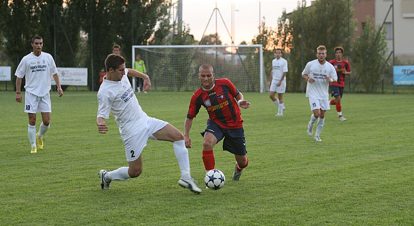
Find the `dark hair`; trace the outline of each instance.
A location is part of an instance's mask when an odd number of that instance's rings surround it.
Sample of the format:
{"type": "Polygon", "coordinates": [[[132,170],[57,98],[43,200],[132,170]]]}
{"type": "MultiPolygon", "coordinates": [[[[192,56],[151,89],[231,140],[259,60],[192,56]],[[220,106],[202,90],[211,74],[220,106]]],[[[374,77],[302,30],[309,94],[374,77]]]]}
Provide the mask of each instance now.
{"type": "Polygon", "coordinates": [[[342,54],[343,52],[344,54],[344,50],[343,47],[339,46],[337,48],[336,46],[334,50],[336,54],[336,51],[340,50],[342,54]]]}
{"type": "Polygon", "coordinates": [[[274,51],[275,52],[279,50],[282,54],[283,52],[282,48],[275,48],[274,51]]]}
{"type": "Polygon", "coordinates": [[[43,38],[39,35],[34,35],[31,40],[31,43],[34,43],[34,40],[38,39],[42,39],[43,41],[43,38]]]}
{"type": "Polygon", "coordinates": [[[120,45],[116,44],[115,43],[112,47],[112,49],[116,49],[115,48],[121,49],[120,45]]]}
{"type": "Polygon", "coordinates": [[[125,63],[125,59],[121,56],[114,54],[110,54],[106,57],[105,62],[105,71],[108,72],[111,67],[114,71],[115,70],[121,65],[125,63]]]}

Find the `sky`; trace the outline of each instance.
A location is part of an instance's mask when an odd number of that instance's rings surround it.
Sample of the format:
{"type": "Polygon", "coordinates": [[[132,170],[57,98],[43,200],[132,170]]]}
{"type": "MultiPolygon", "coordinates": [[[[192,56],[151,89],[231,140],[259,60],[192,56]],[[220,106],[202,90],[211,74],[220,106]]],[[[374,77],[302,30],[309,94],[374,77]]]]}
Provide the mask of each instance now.
{"type": "MultiPolygon", "coordinates": [[[[190,33],[194,35],[197,40],[200,40],[205,29],[205,35],[211,34],[215,33],[216,27],[216,13],[217,15],[217,30],[220,38],[224,44],[231,44],[230,36],[232,29],[232,19],[231,21],[232,3],[234,6],[234,20],[233,24],[234,36],[233,34],[235,44],[245,41],[250,44],[252,39],[259,33],[259,18],[265,21],[266,25],[275,28],[277,24],[277,20],[282,14],[283,10],[290,12],[296,9],[298,4],[298,0],[183,0],[183,24],[190,28],[190,33]],[[227,27],[229,32],[226,31],[225,24],[227,27]],[[218,10],[215,10],[216,3],[218,10]],[[222,15],[223,19],[221,19],[220,14],[222,15]],[[210,16],[211,18],[209,23],[210,16]]],[[[310,5],[310,0],[307,0],[307,5],[310,5]]]]}

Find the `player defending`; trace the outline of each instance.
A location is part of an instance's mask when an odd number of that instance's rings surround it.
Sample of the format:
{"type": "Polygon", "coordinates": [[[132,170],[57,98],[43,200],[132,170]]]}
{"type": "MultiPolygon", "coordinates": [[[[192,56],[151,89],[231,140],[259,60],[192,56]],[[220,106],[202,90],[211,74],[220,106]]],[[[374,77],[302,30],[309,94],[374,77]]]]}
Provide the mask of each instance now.
{"type": "Polygon", "coordinates": [[[330,88],[331,94],[334,98],[330,100],[330,104],[332,105],[336,105],[336,110],[340,121],[345,121],[346,119],[343,115],[341,101],[343,94],[345,83],[345,76],[349,76],[351,72],[351,68],[349,62],[343,59],[344,48],[340,47],[336,47],[335,50],[335,59],[328,61],[335,67],[337,74],[338,80],[339,81],[330,83],[330,88]]]}
{"type": "Polygon", "coordinates": [[[144,79],[144,90],[149,90],[151,86],[150,80],[147,75],[134,70],[125,68],[125,61],[122,56],[114,54],[109,54],[105,61],[105,67],[107,74],[98,92],[98,108],[97,121],[98,132],[103,134],[107,133],[108,129],[106,122],[111,111],[119,127],[119,131],[125,147],[125,154],[129,167],[121,167],[112,171],[100,170],[99,174],[101,181],[101,189],[108,189],[111,181],[127,179],[137,177],[141,174],[143,166],[141,154],[149,138],[172,142],[174,151],[181,173],[181,177],[178,182],[179,185],[188,189],[195,193],[199,193],[202,191],[193,180],[190,174],[190,167],[188,151],[185,146],[184,137],[180,131],[170,124],[164,121],[150,117],[143,111],[139,103],[127,78],[127,75],[144,79]]]}
{"type": "Polygon", "coordinates": [[[45,134],[50,126],[51,114],[51,102],[49,93],[51,88],[51,74],[56,84],[58,95],[62,96],[63,94],[55,62],[51,55],[42,51],[43,45],[43,38],[37,35],[32,38],[31,43],[33,51],[22,58],[15,72],[16,80],[16,101],[20,103],[22,101],[21,86],[23,77],[25,77],[26,82],[24,87],[26,92],[25,97],[25,110],[28,114],[28,136],[31,147],[31,153],[37,153],[37,149],[42,150],[44,147],[44,143],[43,138],[45,134]],[[38,134],[36,131],[36,113],[41,111],[42,121],[40,125],[38,134]]]}
{"type": "Polygon", "coordinates": [[[283,96],[286,90],[286,74],[288,71],[288,65],[287,61],[283,58],[282,57],[282,49],[278,48],[277,48],[274,53],[275,59],[272,60],[272,83],[271,81],[269,96],[275,105],[277,110],[277,112],[276,116],[283,116],[284,110],[285,110],[285,106],[283,96]],[[276,92],[278,97],[276,99],[276,92]]]}
{"type": "Polygon", "coordinates": [[[302,77],[307,81],[306,93],[306,97],[308,97],[310,106],[313,113],[308,124],[307,131],[308,135],[312,136],[313,127],[314,123],[318,120],[316,130],[314,137],[316,142],[322,142],[320,135],[324,126],[325,119],[324,118],[326,110],[330,110],[329,101],[329,94],[328,90],[329,86],[329,82],[337,81],[337,75],[335,69],[332,64],[326,61],[327,51],[325,46],[321,45],[317,47],[317,59],[311,61],[307,63],[302,73],[302,77]]]}
{"type": "Polygon", "coordinates": [[[243,98],[243,94],[237,90],[234,84],[229,80],[225,78],[219,79],[215,79],[212,65],[204,64],[199,67],[199,79],[202,86],[195,91],[191,99],[187,116],[185,123],[185,132],[184,134],[186,146],[191,149],[190,131],[193,120],[198,113],[201,106],[205,107],[209,115],[207,122],[207,127],[202,134],[204,138],[203,145],[202,157],[205,169],[207,171],[215,168],[215,160],[213,151],[214,145],[224,138],[223,149],[228,151],[234,154],[236,161],[235,170],[233,176],[234,181],[239,181],[243,169],[247,167],[248,163],[247,153],[245,145],[245,139],[240,109],[239,107],[246,109],[249,107],[250,103],[243,98]]]}

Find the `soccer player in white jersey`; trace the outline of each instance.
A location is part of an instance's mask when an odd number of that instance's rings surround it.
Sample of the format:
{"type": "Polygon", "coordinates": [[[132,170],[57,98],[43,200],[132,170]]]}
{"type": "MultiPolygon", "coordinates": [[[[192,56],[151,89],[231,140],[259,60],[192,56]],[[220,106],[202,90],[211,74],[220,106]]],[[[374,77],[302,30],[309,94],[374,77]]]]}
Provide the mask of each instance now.
{"type": "Polygon", "coordinates": [[[185,145],[183,134],[176,128],[167,122],[154,118],[148,116],[142,109],[127,78],[127,75],[144,79],[144,90],[149,90],[151,86],[149,76],[132,69],[125,69],[125,61],[122,56],[114,54],[109,54],[105,61],[105,67],[107,74],[98,92],[98,104],[97,121],[98,132],[104,134],[108,131],[106,121],[112,112],[119,128],[119,131],[124,144],[126,158],[128,162],[128,167],[121,167],[112,171],[100,170],[99,174],[101,182],[101,189],[109,189],[110,181],[122,180],[137,177],[142,173],[142,159],[141,154],[149,138],[172,142],[174,151],[181,173],[181,177],[178,182],[180,186],[187,188],[198,195],[201,191],[190,175],[190,167],[188,151],[185,145]]]}
{"type": "Polygon", "coordinates": [[[302,77],[307,81],[306,93],[306,97],[308,97],[311,110],[313,113],[308,124],[307,131],[308,135],[311,136],[313,135],[313,127],[316,121],[318,121],[315,133],[314,138],[316,142],[322,142],[320,135],[324,126],[325,118],[324,120],[325,111],[330,109],[329,98],[329,82],[337,81],[337,76],[336,71],[333,65],[326,61],[327,51],[325,46],[321,45],[317,47],[317,59],[311,61],[306,64],[305,68],[302,73],[302,77]]]}
{"type": "Polygon", "coordinates": [[[284,110],[285,110],[285,106],[283,96],[286,90],[286,74],[288,71],[288,64],[286,60],[282,57],[282,49],[278,48],[276,48],[274,53],[275,59],[272,60],[272,68],[271,72],[272,76],[272,80],[269,91],[269,96],[275,105],[277,110],[276,116],[283,116],[284,110]],[[276,92],[278,97],[276,99],[276,92]]]}
{"type": "Polygon", "coordinates": [[[59,96],[63,96],[63,91],[61,87],[55,62],[51,55],[42,51],[43,45],[43,38],[37,35],[32,38],[31,43],[33,51],[22,58],[15,72],[16,80],[16,101],[20,103],[22,101],[21,86],[23,77],[25,77],[25,112],[28,113],[28,136],[31,147],[31,153],[37,153],[38,148],[40,150],[44,148],[43,136],[44,136],[50,125],[51,111],[51,102],[49,93],[51,88],[51,75],[56,83],[57,91],[59,96]],[[41,111],[42,121],[40,125],[38,134],[36,131],[36,113],[41,111]]]}

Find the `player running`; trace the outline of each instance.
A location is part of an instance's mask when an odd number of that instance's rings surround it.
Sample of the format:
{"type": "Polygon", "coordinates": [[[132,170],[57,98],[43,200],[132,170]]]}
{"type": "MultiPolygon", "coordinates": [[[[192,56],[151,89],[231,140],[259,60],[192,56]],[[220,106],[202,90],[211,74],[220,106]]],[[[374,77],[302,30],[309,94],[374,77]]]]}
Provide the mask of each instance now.
{"type": "Polygon", "coordinates": [[[316,142],[322,142],[320,135],[324,126],[325,118],[324,120],[325,111],[330,109],[329,102],[329,91],[328,93],[329,82],[337,81],[337,75],[335,69],[332,64],[326,61],[327,50],[325,46],[321,45],[317,47],[317,59],[311,61],[307,63],[302,73],[302,77],[307,81],[306,93],[306,97],[308,97],[311,110],[313,113],[308,124],[307,131],[308,135],[311,136],[313,135],[313,127],[314,123],[318,120],[318,121],[314,138],[316,142]]]}
{"type": "Polygon", "coordinates": [[[246,109],[250,106],[249,102],[245,100],[242,93],[236,89],[235,85],[230,80],[225,78],[219,79],[215,79],[212,65],[204,64],[199,67],[199,79],[202,86],[195,91],[191,99],[187,116],[185,123],[185,130],[184,134],[186,147],[191,148],[190,130],[194,119],[202,106],[206,109],[209,115],[207,122],[207,127],[202,134],[204,138],[203,145],[202,157],[205,169],[207,171],[215,168],[215,161],[213,149],[216,144],[224,138],[223,145],[223,149],[228,151],[234,154],[236,160],[235,169],[232,180],[239,181],[243,169],[247,167],[248,162],[243,125],[243,121],[241,117],[240,107],[246,109]]]}
{"type": "Polygon", "coordinates": [[[186,188],[195,193],[199,193],[202,191],[193,180],[190,174],[190,167],[188,151],[185,146],[184,137],[180,131],[170,124],[164,121],[150,117],[143,111],[128,80],[127,75],[144,79],[144,90],[149,90],[151,86],[150,80],[148,76],[135,70],[125,68],[125,60],[122,56],[114,54],[109,54],[105,61],[105,67],[107,74],[98,92],[98,111],[96,120],[99,133],[105,134],[108,130],[105,120],[109,118],[111,111],[118,125],[120,134],[124,144],[126,157],[129,167],[121,167],[112,171],[101,170],[99,174],[101,181],[101,189],[109,189],[110,181],[119,180],[125,180],[131,178],[137,177],[141,174],[143,166],[141,154],[149,138],[172,142],[174,151],[181,173],[181,177],[178,182],[179,185],[186,188]]]}
{"type": "Polygon", "coordinates": [[[343,94],[345,83],[345,76],[349,76],[351,73],[351,69],[350,64],[347,60],[343,59],[344,48],[340,47],[336,47],[335,50],[335,59],[329,61],[335,68],[337,73],[338,81],[330,83],[330,88],[331,94],[334,98],[330,100],[330,104],[332,105],[336,105],[336,110],[340,121],[345,121],[346,119],[343,115],[341,101],[343,94]]]}

